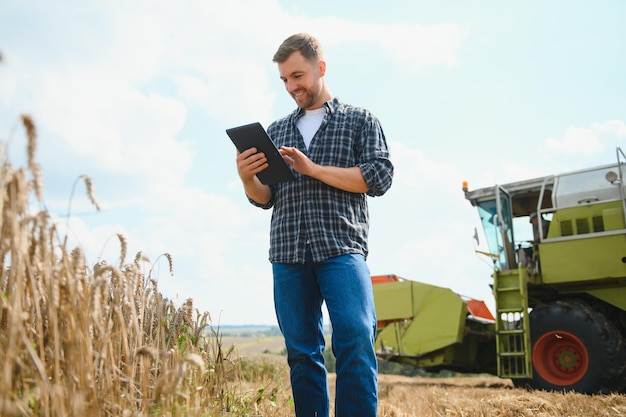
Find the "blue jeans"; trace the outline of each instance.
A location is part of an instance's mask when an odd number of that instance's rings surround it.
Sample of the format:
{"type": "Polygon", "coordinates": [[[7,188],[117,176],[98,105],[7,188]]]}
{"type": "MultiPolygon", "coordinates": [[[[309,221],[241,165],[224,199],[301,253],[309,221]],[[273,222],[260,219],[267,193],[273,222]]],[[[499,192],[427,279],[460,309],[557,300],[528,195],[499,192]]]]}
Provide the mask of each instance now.
{"type": "Polygon", "coordinates": [[[374,349],[376,320],[370,272],[362,255],[350,254],[329,259],[319,263],[313,263],[308,252],[306,264],[273,264],[275,307],[279,324],[286,343],[292,390],[297,417],[328,417],[330,405],[328,384],[323,355],[325,344],[322,311],[322,303],[326,302],[332,329],[332,347],[336,360],[335,417],[375,417],[377,413],[378,386],[377,381],[377,362],[374,349]]]}

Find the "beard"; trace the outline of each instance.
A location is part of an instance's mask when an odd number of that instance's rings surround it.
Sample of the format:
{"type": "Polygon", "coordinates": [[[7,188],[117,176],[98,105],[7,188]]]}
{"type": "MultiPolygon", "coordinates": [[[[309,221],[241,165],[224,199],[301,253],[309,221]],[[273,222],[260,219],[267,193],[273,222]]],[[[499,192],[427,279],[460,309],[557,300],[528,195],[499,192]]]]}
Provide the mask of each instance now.
{"type": "Polygon", "coordinates": [[[304,89],[304,94],[297,96],[293,93],[292,95],[298,106],[303,109],[309,109],[315,105],[319,99],[322,91],[321,85],[317,92],[315,92],[311,89],[304,89]]]}

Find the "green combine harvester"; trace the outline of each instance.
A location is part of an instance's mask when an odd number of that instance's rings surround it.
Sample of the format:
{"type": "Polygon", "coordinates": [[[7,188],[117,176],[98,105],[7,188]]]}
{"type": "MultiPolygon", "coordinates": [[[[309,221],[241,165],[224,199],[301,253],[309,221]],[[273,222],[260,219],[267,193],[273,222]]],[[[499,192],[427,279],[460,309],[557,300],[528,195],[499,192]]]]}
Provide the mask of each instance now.
{"type": "Polygon", "coordinates": [[[464,196],[478,211],[490,252],[480,252],[493,261],[492,288],[496,312],[492,315],[483,302],[462,297],[449,289],[387,275],[372,277],[378,322],[376,349],[380,358],[435,371],[444,369],[468,373],[488,373],[511,379],[516,386],[538,389],[592,393],[626,392],[626,213],[625,154],[617,147],[617,163],[572,172],[472,190],[463,185],[464,196]],[[519,241],[514,237],[521,227],[528,229],[530,218],[537,218],[537,241],[519,241]]]}

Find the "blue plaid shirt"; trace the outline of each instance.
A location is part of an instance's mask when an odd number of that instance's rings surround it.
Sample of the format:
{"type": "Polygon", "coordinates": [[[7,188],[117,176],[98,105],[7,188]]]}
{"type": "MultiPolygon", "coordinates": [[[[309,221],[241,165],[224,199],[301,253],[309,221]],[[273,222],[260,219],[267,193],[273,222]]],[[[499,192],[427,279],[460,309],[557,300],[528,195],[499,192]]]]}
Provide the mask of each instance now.
{"type": "Polygon", "coordinates": [[[267,204],[261,205],[250,199],[251,204],[267,209],[273,208],[270,232],[269,261],[283,263],[304,263],[306,244],[310,243],[314,263],[330,258],[350,253],[359,253],[366,257],[368,253],[367,241],[369,225],[367,196],[381,196],[391,187],[393,169],[386,140],[378,119],[367,110],[342,103],[338,98],[333,98],[324,104],[327,113],[307,149],[296,125],[297,119],[305,113],[300,108],[269,126],[268,133],[278,148],[285,146],[296,147],[319,165],[342,167],[359,167],[368,187],[367,194],[342,191],[310,177],[295,173],[296,181],[271,185],[272,198],[267,204]]]}

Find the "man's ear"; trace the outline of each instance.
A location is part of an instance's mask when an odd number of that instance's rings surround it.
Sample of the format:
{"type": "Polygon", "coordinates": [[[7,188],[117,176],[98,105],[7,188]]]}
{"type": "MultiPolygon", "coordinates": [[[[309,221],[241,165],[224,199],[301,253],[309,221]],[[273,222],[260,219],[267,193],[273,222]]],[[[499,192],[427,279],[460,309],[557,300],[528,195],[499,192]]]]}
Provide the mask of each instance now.
{"type": "Polygon", "coordinates": [[[319,74],[320,77],[324,77],[326,69],[326,63],[324,60],[320,60],[318,64],[318,68],[319,74]]]}

